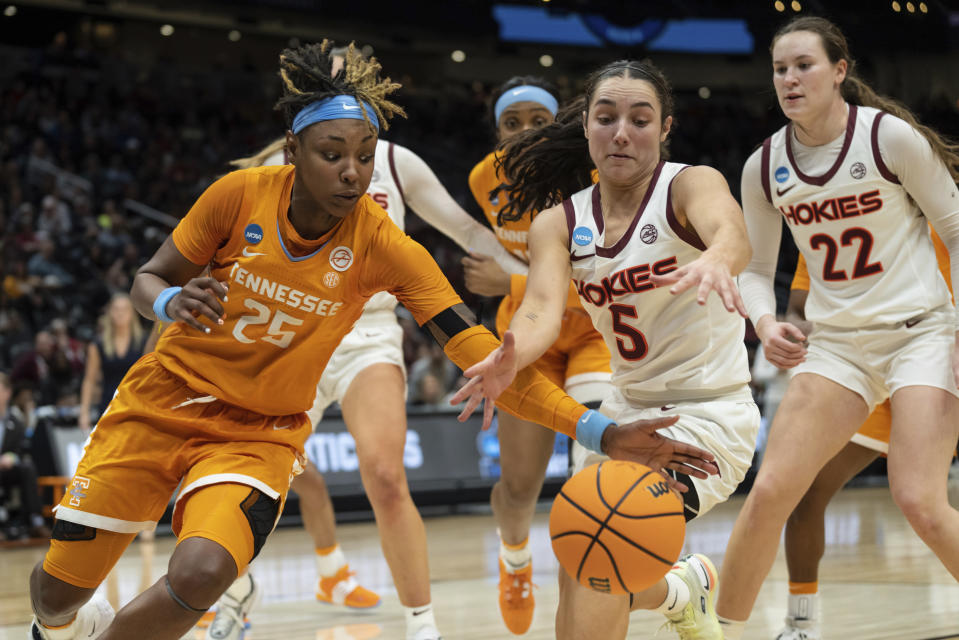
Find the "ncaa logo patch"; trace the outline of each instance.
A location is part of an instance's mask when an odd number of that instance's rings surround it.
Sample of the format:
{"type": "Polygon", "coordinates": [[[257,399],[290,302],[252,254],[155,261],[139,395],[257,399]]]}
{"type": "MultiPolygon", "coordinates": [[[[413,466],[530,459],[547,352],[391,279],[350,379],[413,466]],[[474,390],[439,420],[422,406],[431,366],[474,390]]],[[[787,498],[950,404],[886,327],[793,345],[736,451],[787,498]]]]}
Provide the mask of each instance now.
{"type": "Polygon", "coordinates": [[[866,174],[866,169],[865,165],[861,162],[855,162],[850,168],[850,174],[853,178],[858,180],[863,178],[866,174]]]}
{"type": "Polygon", "coordinates": [[[640,238],[644,243],[648,244],[652,244],[657,240],[658,236],[658,232],[656,228],[653,224],[646,224],[641,230],[640,234],[640,238]]]}
{"type": "Polygon", "coordinates": [[[779,166],[781,167],[777,168],[774,174],[775,180],[779,183],[784,183],[789,179],[790,175],[788,168],[784,166],[779,166]]]}
{"type": "Polygon", "coordinates": [[[324,275],[322,280],[324,285],[328,288],[335,288],[339,284],[341,280],[340,276],[337,272],[333,271],[329,271],[324,275]]]}
{"type": "Polygon", "coordinates": [[[346,270],[352,265],[354,257],[351,248],[344,246],[338,246],[332,250],[329,258],[330,264],[336,271],[342,272],[346,270]]]}
{"type": "Polygon", "coordinates": [[[573,242],[579,246],[586,246],[593,242],[593,232],[587,227],[582,226],[574,229],[573,232],[573,242]]]}
{"type": "Polygon", "coordinates": [[[244,229],[244,237],[247,242],[251,244],[258,244],[263,238],[263,229],[257,224],[251,223],[244,229]]]}

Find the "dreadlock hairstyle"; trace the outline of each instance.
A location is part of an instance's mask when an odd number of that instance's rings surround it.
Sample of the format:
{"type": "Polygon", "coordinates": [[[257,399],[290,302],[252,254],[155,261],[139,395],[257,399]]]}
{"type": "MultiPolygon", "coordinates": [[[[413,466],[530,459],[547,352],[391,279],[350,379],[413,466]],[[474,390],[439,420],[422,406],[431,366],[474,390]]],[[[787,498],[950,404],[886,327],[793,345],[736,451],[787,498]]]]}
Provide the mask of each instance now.
{"type": "Polygon", "coordinates": [[[842,97],[848,103],[875,108],[902,119],[915,129],[928,141],[934,152],[946,165],[954,181],[959,181],[959,144],[952,143],[930,127],[920,124],[914,114],[901,103],[891,98],[877,94],[874,90],[855,73],[856,61],[851,55],[846,38],[837,25],[824,18],[812,16],[805,16],[791,19],[774,34],[770,45],[770,54],[780,36],[799,31],[806,31],[818,35],[828,59],[833,64],[844,59],[847,63],[847,73],[840,87],[842,97]]]}
{"type": "Polygon", "coordinates": [[[298,112],[311,103],[338,95],[349,95],[356,99],[361,106],[364,118],[372,127],[367,111],[367,104],[373,109],[384,130],[388,128],[388,119],[398,114],[405,117],[405,112],[400,106],[386,98],[402,85],[380,77],[381,66],[375,57],[364,58],[351,42],[344,55],[345,62],[342,69],[332,75],[333,57],[333,42],[325,38],[321,43],[304,45],[294,49],[286,49],[281,53],[279,74],[283,82],[283,94],[274,107],[282,111],[288,128],[292,127],[293,121],[298,112]]]}
{"type": "MultiPolygon", "coordinates": [[[[498,222],[519,220],[526,212],[539,211],[560,202],[593,183],[591,172],[595,167],[588,151],[588,143],[583,130],[584,115],[586,118],[596,89],[604,80],[616,77],[641,79],[651,84],[661,105],[661,123],[674,112],[671,86],[662,72],[649,61],[620,60],[610,63],[594,72],[586,80],[583,95],[561,109],[553,123],[544,127],[519,133],[499,145],[498,167],[508,184],[500,186],[496,191],[508,191],[508,203],[498,214],[498,222]]],[[[663,159],[668,159],[668,142],[662,142],[659,153],[663,159]]]]}

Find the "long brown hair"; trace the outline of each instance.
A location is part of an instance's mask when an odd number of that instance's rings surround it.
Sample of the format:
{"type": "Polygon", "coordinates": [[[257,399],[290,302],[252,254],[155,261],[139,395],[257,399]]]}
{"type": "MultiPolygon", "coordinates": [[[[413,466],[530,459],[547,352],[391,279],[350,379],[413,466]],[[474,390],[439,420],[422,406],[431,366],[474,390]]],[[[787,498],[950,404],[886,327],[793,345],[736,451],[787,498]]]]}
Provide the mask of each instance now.
{"type": "MultiPolygon", "coordinates": [[[[498,164],[501,174],[508,183],[498,189],[508,191],[508,203],[499,213],[500,222],[520,219],[527,212],[538,211],[561,201],[593,183],[591,173],[594,166],[588,150],[588,142],[583,131],[583,114],[588,112],[594,92],[601,82],[613,77],[634,78],[649,82],[654,88],[662,109],[661,122],[673,114],[673,99],[671,87],[664,74],[648,60],[621,60],[610,63],[590,74],[586,81],[583,95],[562,108],[552,124],[515,135],[501,144],[498,164]]],[[[668,146],[665,140],[660,147],[661,158],[668,159],[668,146]]]]}
{"type": "Polygon", "coordinates": [[[891,98],[877,94],[871,87],[856,74],[856,60],[851,56],[846,38],[837,25],[824,18],[811,16],[793,18],[777,31],[773,37],[770,46],[770,54],[778,39],[786,34],[801,31],[807,31],[818,35],[828,59],[833,65],[844,59],[848,66],[845,78],[840,87],[842,97],[849,103],[879,109],[903,120],[915,129],[928,141],[936,155],[944,162],[954,181],[959,181],[959,144],[953,143],[930,127],[920,124],[914,114],[903,104],[891,98]]]}
{"type": "Polygon", "coordinates": [[[285,149],[286,143],[285,137],[281,137],[274,140],[251,156],[239,158],[230,161],[229,164],[237,169],[242,169],[263,166],[266,160],[278,152],[285,149]]]}
{"type": "Polygon", "coordinates": [[[103,349],[106,356],[112,358],[116,355],[115,336],[115,328],[111,316],[111,310],[116,301],[125,300],[131,305],[131,317],[129,329],[131,342],[131,346],[141,345],[144,334],[143,328],[139,320],[130,295],[124,292],[117,292],[112,295],[108,304],[98,320],[103,349]]]}

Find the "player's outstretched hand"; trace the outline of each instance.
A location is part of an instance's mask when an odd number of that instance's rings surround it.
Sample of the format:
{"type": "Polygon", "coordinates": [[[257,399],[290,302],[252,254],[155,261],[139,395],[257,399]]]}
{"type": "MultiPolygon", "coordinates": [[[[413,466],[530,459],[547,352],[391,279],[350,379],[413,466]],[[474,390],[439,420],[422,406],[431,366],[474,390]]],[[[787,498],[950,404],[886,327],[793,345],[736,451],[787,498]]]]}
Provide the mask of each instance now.
{"type": "Polygon", "coordinates": [[[464,375],[471,379],[449,401],[454,406],[467,399],[466,405],[457,418],[461,421],[465,421],[482,401],[487,400],[484,407],[483,430],[489,428],[492,420],[495,401],[511,383],[516,375],[517,367],[515,348],[515,338],[512,332],[508,331],[504,334],[502,344],[481,361],[465,370],[464,375]]]}
{"type": "Polygon", "coordinates": [[[686,486],[664,472],[670,470],[702,479],[720,473],[713,454],[696,446],[678,441],[658,433],[658,430],[673,425],[678,419],[678,416],[640,420],[614,427],[607,428],[602,437],[602,451],[613,459],[634,461],[664,473],[671,488],[684,492],[689,491],[686,486]]]}
{"type": "Polygon", "coordinates": [[[217,325],[222,325],[224,310],[220,300],[226,300],[227,294],[227,288],[226,283],[222,283],[211,277],[198,277],[190,280],[167,304],[167,313],[175,321],[181,321],[194,328],[206,333],[211,332],[208,327],[199,322],[198,318],[202,316],[207,318],[217,325]]]}
{"type": "Polygon", "coordinates": [[[737,312],[745,318],[749,317],[739,292],[738,287],[726,264],[705,253],[694,261],[664,275],[650,275],[650,281],[657,286],[671,286],[670,293],[676,295],[697,286],[697,304],[705,305],[710,291],[716,291],[728,312],[737,312]]]}
{"type": "Polygon", "coordinates": [[[805,344],[806,337],[793,323],[776,321],[770,316],[764,316],[756,326],[756,332],[762,343],[765,356],[768,361],[781,369],[788,369],[794,367],[804,361],[807,352],[805,344]]]}

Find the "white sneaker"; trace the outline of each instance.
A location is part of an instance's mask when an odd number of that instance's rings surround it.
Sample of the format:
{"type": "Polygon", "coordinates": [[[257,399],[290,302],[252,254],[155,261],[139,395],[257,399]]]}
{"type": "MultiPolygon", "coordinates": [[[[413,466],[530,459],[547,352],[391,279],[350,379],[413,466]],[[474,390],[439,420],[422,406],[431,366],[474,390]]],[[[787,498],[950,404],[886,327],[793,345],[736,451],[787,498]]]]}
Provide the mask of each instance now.
{"type": "Polygon", "coordinates": [[[251,574],[247,573],[238,578],[218,600],[216,615],[206,631],[205,640],[242,640],[245,635],[245,618],[255,604],[258,596],[258,590],[251,574]]]}
{"type": "Polygon", "coordinates": [[[713,564],[705,555],[693,554],[681,558],[670,571],[684,581],[689,588],[690,600],[679,616],[668,619],[664,626],[669,629],[676,631],[680,640],[723,640],[723,636],[714,607],[714,600],[718,585],[718,575],[713,564]]]}
{"type": "MultiPolygon", "coordinates": [[[[73,632],[72,638],[79,640],[94,640],[100,637],[110,625],[116,615],[112,607],[103,595],[96,594],[78,610],[74,625],[71,625],[73,632]]],[[[44,631],[34,617],[30,631],[30,640],[49,640],[52,635],[49,630],[44,631]]],[[[61,633],[55,635],[62,637],[61,633]]]]}
{"type": "Polygon", "coordinates": [[[408,635],[406,640],[442,640],[442,637],[435,626],[428,626],[419,629],[413,636],[408,635]]]}
{"type": "Polygon", "coordinates": [[[821,631],[817,620],[806,620],[787,617],[785,620],[785,628],[776,636],[776,640],[822,640],[821,631]]]}

